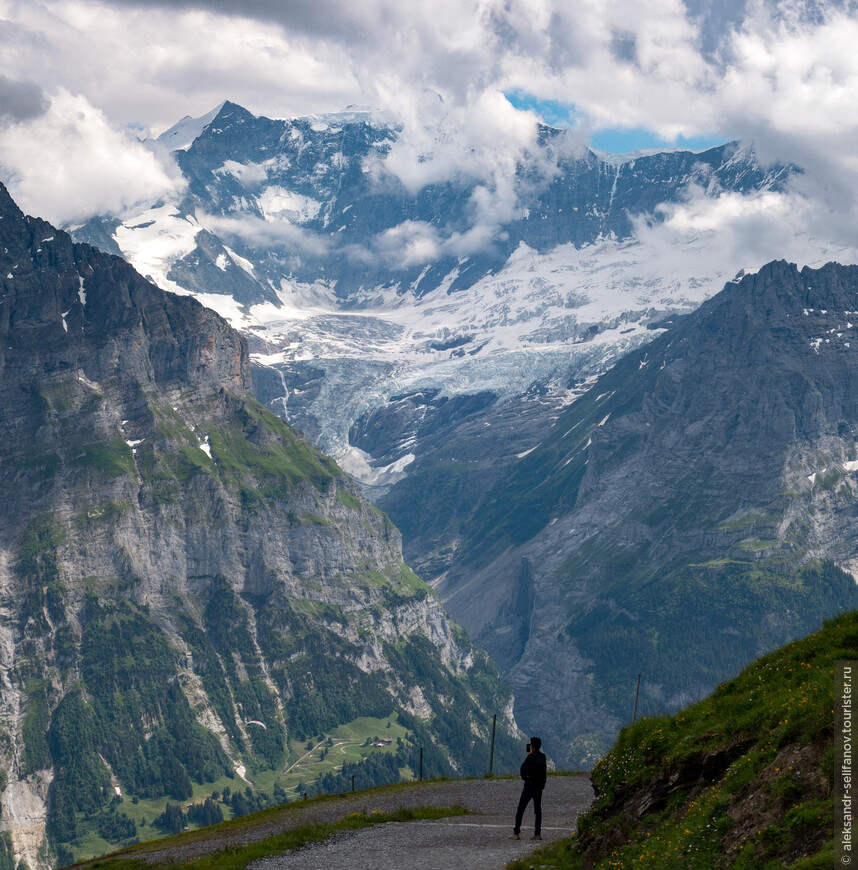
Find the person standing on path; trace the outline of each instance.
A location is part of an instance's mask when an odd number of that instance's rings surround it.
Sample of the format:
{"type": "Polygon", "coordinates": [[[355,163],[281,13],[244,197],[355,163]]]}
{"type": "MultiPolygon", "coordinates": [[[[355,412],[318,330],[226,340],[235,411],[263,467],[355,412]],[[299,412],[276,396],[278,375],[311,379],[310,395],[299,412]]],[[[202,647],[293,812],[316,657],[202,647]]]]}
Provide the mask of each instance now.
{"type": "Polygon", "coordinates": [[[547,762],[546,757],[541,751],[541,739],[533,736],[527,747],[528,754],[520,769],[520,775],[524,783],[515,818],[515,824],[513,832],[509,839],[519,840],[522,820],[527,805],[532,799],[534,808],[535,817],[534,840],[541,840],[541,821],[542,817],[541,806],[542,793],[546,783],[547,775],[547,762]]]}

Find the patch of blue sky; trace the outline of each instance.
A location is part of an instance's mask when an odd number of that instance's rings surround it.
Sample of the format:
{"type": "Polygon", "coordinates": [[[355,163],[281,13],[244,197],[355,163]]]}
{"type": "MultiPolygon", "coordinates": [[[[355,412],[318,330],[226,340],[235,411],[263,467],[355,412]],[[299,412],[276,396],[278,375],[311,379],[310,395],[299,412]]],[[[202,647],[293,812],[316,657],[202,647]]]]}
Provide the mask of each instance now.
{"type": "MultiPolygon", "coordinates": [[[[624,154],[638,150],[661,149],[684,149],[698,151],[724,144],[730,138],[701,135],[688,137],[680,136],[674,141],[667,141],[648,128],[637,127],[633,128],[609,128],[589,132],[591,148],[614,154],[624,154]]],[[[540,100],[527,93],[517,91],[504,93],[507,100],[517,109],[534,112],[545,124],[556,127],[574,129],[585,125],[584,116],[571,104],[565,104],[552,100],[540,100]]]]}
{"type": "Polygon", "coordinates": [[[580,121],[580,116],[574,105],[561,103],[553,100],[541,100],[530,94],[520,91],[504,92],[506,100],[517,109],[525,111],[532,111],[547,125],[562,128],[575,128],[580,121]]]}
{"type": "Polygon", "coordinates": [[[643,149],[682,149],[694,151],[702,151],[725,143],[730,138],[721,138],[706,136],[679,137],[673,142],[662,139],[651,131],[644,128],[617,129],[594,131],[590,136],[591,147],[611,154],[623,154],[643,149]]]}

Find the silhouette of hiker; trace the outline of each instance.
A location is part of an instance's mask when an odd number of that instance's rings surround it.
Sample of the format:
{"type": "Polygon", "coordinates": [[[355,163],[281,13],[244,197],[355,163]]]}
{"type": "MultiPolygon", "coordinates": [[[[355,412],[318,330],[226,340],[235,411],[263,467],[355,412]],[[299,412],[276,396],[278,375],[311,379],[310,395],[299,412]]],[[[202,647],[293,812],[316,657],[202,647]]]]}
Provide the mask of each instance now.
{"type": "Polygon", "coordinates": [[[541,821],[542,817],[541,806],[542,793],[546,783],[547,775],[547,766],[546,757],[541,751],[541,739],[533,736],[527,747],[528,754],[520,769],[520,774],[524,784],[516,813],[514,830],[509,839],[520,840],[520,832],[523,815],[528,803],[532,800],[535,814],[535,826],[533,839],[541,841],[541,821]]]}

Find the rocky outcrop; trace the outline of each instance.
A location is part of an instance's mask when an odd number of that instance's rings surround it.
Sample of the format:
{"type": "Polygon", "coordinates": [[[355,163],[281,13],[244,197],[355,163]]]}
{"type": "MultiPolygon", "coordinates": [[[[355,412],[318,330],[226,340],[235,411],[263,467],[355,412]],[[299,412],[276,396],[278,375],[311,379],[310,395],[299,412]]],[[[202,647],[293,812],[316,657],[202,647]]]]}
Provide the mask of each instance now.
{"type": "MultiPolygon", "coordinates": [[[[116,812],[115,797],[188,799],[194,785],[226,776],[275,778],[286,762],[290,741],[317,735],[360,716],[384,717],[395,711],[425,746],[426,773],[483,772],[473,749],[487,738],[491,712],[509,704],[491,663],[447,617],[435,596],[402,562],[399,533],[339,468],[251,397],[247,342],[218,316],[192,299],[163,293],[121,260],[77,243],[42,221],[25,217],[0,189],[0,681],[0,768],[3,772],[2,826],[10,835],[14,856],[32,868],[45,865],[58,847],[66,860],[84,836],[127,839],[129,820],[116,812]]],[[[513,722],[504,717],[500,755],[512,757],[513,722]]]]}

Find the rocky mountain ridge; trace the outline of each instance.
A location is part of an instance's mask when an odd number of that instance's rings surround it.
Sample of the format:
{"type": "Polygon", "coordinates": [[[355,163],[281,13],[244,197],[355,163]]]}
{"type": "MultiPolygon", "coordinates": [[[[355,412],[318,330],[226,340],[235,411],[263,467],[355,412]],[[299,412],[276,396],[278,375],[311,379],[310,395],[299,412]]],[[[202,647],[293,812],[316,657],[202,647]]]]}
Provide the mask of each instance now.
{"type": "Polygon", "coordinates": [[[494,709],[501,713],[500,758],[512,759],[510,703],[491,663],[447,617],[435,596],[402,562],[399,533],[339,468],[251,397],[248,343],[210,309],[157,289],[121,260],[83,245],[37,218],[24,218],[3,188],[0,192],[0,393],[0,751],[2,823],[11,855],[33,868],[47,866],[59,850],[64,857],[140,835],[135,822],[118,807],[123,798],[186,800],[208,783],[278,779],[299,743],[359,717],[397,714],[411,735],[381,767],[371,754],[356,770],[370,779],[409,766],[416,740],[426,744],[425,773],[482,772],[481,750],[494,709]]]}
{"type": "Polygon", "coordinates": [[[449,568],[436,587],[453,614],[493,653],[515,686],[523,727],[567,735],[569,764],[594,762],[623,720],[638,674],[642,672],[641,702],[648,711],[669,710],[700,696],[761,653],[816,628],[822,620],[858,603],[853,574],[858,544],[855,534],[858,410],[854,398],[858,384],[858,267],[831,264],[816,271],[777,261],[736,282],[645,348],[626,356],[560,417],[540,445],[505,467],[498,483],[457,515],[450,503],[433,507],[467,530],[449,568]]]}
{"type": "Polygon", "coordinates": [[[606,370],[621,354],[650,340],[666,318],[693,310],[739,268],[708,256],[706,232],[680,245],[668,266],[659,246],[642,240],[640,227],[660,224],[671,209],[695,197],[754,196],[783,189],[797,170],[791,166],[761,167],[751,146],[732,143],[699,153],[679,151],[625,158],[597,154],[575,144],[566,131],[541,126],[531,152],[521,154],[510,192],[514,205],[483,216],[480,203],[500,195],[492,182],[472,177],[440,181],[414,192],[390,168],[404,131],[366,111],[280,121],[256,116],[228,101],[211,117],[185,120],[161,137],[163,147],[182,146],[174,154],[188,186],[183,195],[132,214],[96,220],[74,230],[75,237],[124,256],[162,287],[192,294],[224,315],[249,337],[257,397],[333,456],[377,497],[401,480],[403,493],[390,507],[419,498],[407,479],[447,463],[447,456],[422,439],[422,424],[446,400],[468,404],[468,417],[445,417],[449,441],[468,449],[472,424],[499,434],[483,452],[508,456],[533,447],[544,429],[539,421],[565,408],[581,382],[606,370]],[[529,420],[527,428],[508,426],[512,416],[529,420]],[[486,235],[485,245],[466,242],[486,235]]]}

